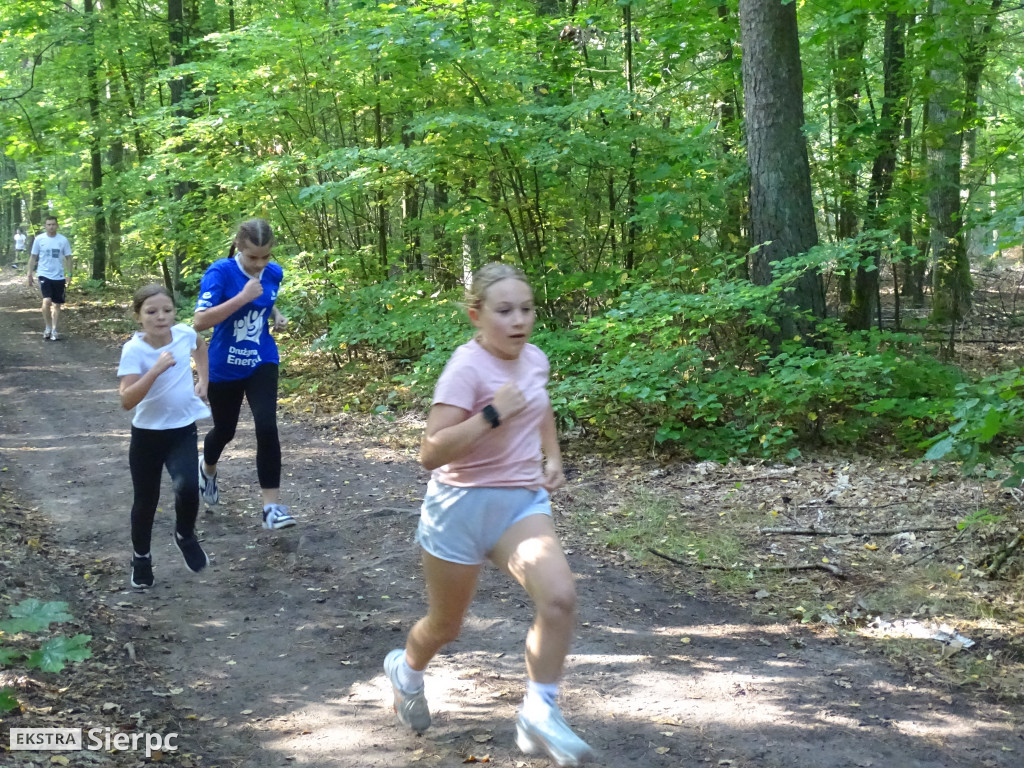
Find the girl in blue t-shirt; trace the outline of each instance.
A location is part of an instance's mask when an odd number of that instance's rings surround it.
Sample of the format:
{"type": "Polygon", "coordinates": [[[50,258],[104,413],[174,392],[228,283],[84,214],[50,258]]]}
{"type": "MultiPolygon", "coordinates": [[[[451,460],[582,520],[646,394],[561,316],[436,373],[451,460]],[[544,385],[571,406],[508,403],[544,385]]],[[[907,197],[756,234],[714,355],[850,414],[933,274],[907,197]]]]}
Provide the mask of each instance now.
{"type": "Polygon", "coordinates": [[[296,522],[280,500],[281,452],[276,419],[279,354],[270,329],[283,327],[288,322],[275,305],[283,275],[282,267],[270,261],[274,237],[269,225],[264,219],[251,219],[240,225],[227,257],[212,264],[203,275],[193,323],[197,331],[214,328],[209,350],[210,368],[209,400],[214,425],[204,439],[204,453],[199,459],[199,484],[202,497],[210,506],[219,502],[216,466],[223,450],[235,435],[243,397],[248,401],[254,420],[257,445],[256,465],[263,505],[263,527],[271,530],[293,526],[296,522]]]}
{"type": "Polygon", "coordinates": [[[207,347],[204,340],[189,326],[175,323],[175,305],[164,286],[154,284],[141,287],[134,296],[133,309],[142,329],[123,346],[118,372],[121,403],[125,410],[136,409],[132,421],[129,463],[134,493],[131,515],[131,533],[134,550],[130,580],[131,587],[142,589],[151,587],[154,581],[150,548],[153,523],[159,499],[162,472],[166,465],[174,489],[176,520],[174,541],[190,570],[200,572],[209,562],[194,530],[199,504],[199,487],[194,469],[198,456],[196,420],[211,415],[204,401],[208,383],[207,347]],[[195,361],[198,379],[194,384],[190,359],[195,361]]]}

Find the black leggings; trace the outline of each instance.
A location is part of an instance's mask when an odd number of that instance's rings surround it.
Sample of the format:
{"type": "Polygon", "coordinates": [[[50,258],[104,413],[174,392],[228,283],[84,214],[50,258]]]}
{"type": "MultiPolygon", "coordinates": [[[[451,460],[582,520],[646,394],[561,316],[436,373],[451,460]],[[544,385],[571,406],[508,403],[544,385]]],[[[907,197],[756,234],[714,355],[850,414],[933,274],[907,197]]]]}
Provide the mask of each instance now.
{"type": "Polygon", "coordinates": [[[183,537],[192,536],[199,507],[197,429],[195,423],[175,429],[155,430],[132,427],[129,454],[129,463],[134,493],[134,499],[131,514],[131,533],[133,546],[137,554],[144,555],[150,553],[152,529],[159,498],[162,472],[165,465],[172,480],[175,502],[176,532],[183,537]]]}
{"type": "Polygon", "coordinates": [[[208,387],[208,398],[214,425],[204,439],[204,462],[215,466],[227,444],[234,438],[240,414],[243,395],[248,402],[253,415],[257,447],[256,461],[258,478],[261,489],[276,489],[280,487],[281,465],[281,452],[276,419],[278,375],[278,364],[267,363],[260,366],[246,379],[224,382],[211,382],[208,387]]]}

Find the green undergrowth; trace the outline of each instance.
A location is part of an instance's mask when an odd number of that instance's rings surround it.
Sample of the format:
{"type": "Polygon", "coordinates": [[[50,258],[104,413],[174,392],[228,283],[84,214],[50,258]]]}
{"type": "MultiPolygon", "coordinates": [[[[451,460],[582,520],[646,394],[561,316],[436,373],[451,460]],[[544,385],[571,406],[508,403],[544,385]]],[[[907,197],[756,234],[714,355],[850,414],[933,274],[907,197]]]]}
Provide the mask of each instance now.
{"type": "MultiPolygon", "coordinates": [[[[1017,368],[978,382],[937,357],[938,351],[916,333],[885,331],[849,332],[834,320],[819,321],[809,335],[769,344],[780,310],[781,285],[758,287],[744,281],[680,272],[681,277],[629,284],[606,275],[596,288],[546,275],[538,295],[538,321],[532,339],[551,359],[550,394],[563,434],[578,434],[596,446],[607,445],[635,452],[655,450],[699,459],[796,458],[804,451],[827,446],[893,451],[907,455],[938,454],[1005,457],[1024,431],[1019,398],[1021,371],[1017,368]],[[572,309],[587,304],[586,314],[572,309]]],[[[473,335],[456,290],[444,291],[414,273],[363,288],[326,275],[304,276],[287,301],[298,324],[286,342],[290,395],[334,398],[336,407],[395,413],[424,407],[451,351],[473,335]]]]}
{"type": "MultiPolygon", "coordinates": [[[[889,331],[850,332],[834,319],[817,322],[804,336],[768,343],[787,311],[782,301],[787,281],[764,287],[728,277],[725,261],[701,269],[683,269],[666,260],[657,278],[646,282],[615,272],[586,275],[535,275],[538,320],[532,339],[551,359],[550,395],[563,434],[579,436],[597,448],[715,460],[797,459],[803,452],[829,447],[961,461],[967,467],[1018,482],[1024,475],[1024,369],[1012,366],[980,379],[942,361],[924,334],[889,331]]],[[[457,289],[440,289],[417,272],[360,287],[341,266],[319,272],[292,270],[279,305],[292,322],[278,338],[283,354],[283,398],[313,411],[351,410],[397,416],[408,410],[422,411],[452,350],[473,335],[457,289]]],[[[123,336],[135,328],[127,307],[132,289],[91,287],[86,297],[95,305],[97,332],[123,336]]],[[[179,319],[191,319],[192,298],[179,298],[179,319]]]]}

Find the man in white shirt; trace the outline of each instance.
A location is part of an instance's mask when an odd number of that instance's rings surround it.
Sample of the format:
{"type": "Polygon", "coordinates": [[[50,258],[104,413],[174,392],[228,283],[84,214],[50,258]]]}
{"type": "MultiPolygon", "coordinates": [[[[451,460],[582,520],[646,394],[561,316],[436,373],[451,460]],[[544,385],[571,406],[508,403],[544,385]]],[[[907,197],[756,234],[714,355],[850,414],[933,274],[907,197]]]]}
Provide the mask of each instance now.
{"type": "Polygon", "coordinates": [[[45,222],[45,233],[37,236],[33,242],[28,267],[28,286],[33,287],[33,274],[38,272],[39,285],[42,297],[42,313],[45,327],[43,340],[59,340],[58,326],[61,307],[65,301],[66,289],[71,279],[73,265],[71,247],[66,237],[57,232],[58,226],[56,217],[50,215],[45,222]]]}
{"type": "Polygon", "coordinates": [[[18,227],[14,235],[15,259],[14,264],[16,265],[24,253],[27,239],[26,236],[20,227],[18,227]]]}

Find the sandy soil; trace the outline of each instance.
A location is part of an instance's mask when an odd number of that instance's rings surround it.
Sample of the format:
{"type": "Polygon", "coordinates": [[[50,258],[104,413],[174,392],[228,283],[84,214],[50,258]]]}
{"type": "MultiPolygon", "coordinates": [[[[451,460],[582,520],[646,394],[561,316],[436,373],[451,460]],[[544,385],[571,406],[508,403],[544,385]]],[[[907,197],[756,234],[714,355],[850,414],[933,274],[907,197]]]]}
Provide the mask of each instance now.
{"type": "MultiPolygon", "coordinates": [[[[198,577],[188,573],[173,547],[169,487],[154,532],[155,589],[143,594],[128,589],[130,482],[126,466],[129,422],[116,397],[118,346],[77,335],[72,292],[66,337],[58,343],[42,342],[37,299],[23,286],[23,276],[0,272],[0,453],[4,487],[44,517],[55,556],[89,571],[89,578],[59,586],[71,606],[92,605],[90,618],[116,617],[99,631],[133,647],[137,661],[109,666],[109,676],[136,680],[134,705],[144,713],[177,713],[180,752],[163,760],[169,764],[255,768],[304,765],[331,768],[420,765],[455,766],[474,759],[500,766],[545,766],[548,760],[524,756],[515,748],[513,718],[523,690],[522,644],[532,615],[520,589],[487,570],[462,637],[439,656],[428,672],[427,690],[436,725],[422,737],[403,731],[395,722],[381,662],[422,612],[423,598],[414,535],[418,502],[427,477],[414,458],[346,435],[346,420],[328,417],[280,423],[285,459],[283,496],[300,523],[288,532],[266,532],[259,527],[251,422],[245,419],[221,463],[221,505],[198,522],[212,566],[198,577]]],[[[741,608],[705,602],[674,591],[663,579],[642,569],[609,564],[563,521],[559,523],[578,582],[580,623],[561,702],[568,719],[599,752],[598,765],[865,768],[1019,768],[1024,758],[1019,708],[962,701],[903,678],[870,654],[806,633],[797,624],[765,622],[741,608]]],[[[71,755],[72,765],[103,765],[102,753],[71,755]]],[[[19,764],[49,764],[46,753],[21,753],[19,764]]]]}

